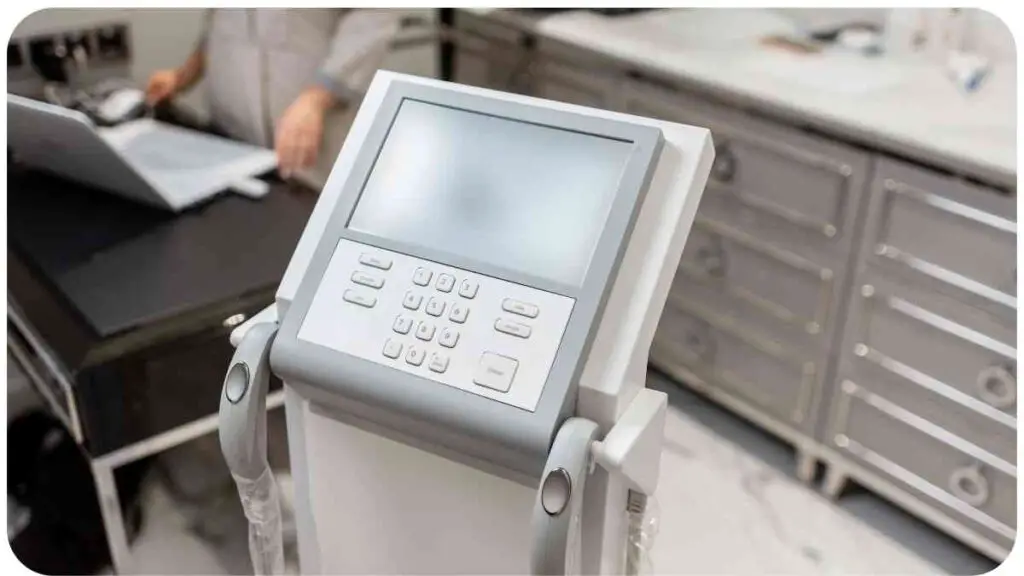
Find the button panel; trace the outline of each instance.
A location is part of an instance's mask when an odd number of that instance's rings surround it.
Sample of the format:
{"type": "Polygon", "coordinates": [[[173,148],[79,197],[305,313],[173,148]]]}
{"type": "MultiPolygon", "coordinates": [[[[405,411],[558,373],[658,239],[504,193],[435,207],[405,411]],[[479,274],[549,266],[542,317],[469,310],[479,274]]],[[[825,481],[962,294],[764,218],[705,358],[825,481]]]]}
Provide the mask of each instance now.
{"type": "Polygon", "coordinates": [[[395,370],[394,379],[408,374],[529,411],[535,411],[575,302],[570,298],[434,262],[342,239],[336,248],[299,329],[299,339],[344,353],[346,357],[374,362],[395,370]]]}

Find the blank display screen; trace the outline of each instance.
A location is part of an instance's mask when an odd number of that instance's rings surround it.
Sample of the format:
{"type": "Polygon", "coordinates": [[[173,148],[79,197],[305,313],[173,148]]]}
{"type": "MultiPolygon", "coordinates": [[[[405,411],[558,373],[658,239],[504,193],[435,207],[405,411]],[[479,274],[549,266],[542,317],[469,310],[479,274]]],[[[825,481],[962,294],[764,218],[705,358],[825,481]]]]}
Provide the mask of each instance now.
{"type": "Polygon", "coordinates": [[[350,229],[416,246],[446,252],[573,287],[581,287],[609,213],[634,144],[630,142],[554,128],[406,99],[402,102],[348,224],[350,229]]]}

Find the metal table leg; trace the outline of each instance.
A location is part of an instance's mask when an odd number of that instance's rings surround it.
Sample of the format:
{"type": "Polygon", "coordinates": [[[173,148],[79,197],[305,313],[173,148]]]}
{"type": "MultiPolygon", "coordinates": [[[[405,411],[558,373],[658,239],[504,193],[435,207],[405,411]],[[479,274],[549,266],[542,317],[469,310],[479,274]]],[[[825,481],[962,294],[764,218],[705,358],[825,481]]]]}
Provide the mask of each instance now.
{"type": "Polygon", "coordinates": [[[96,460],[91,463],[98,498],[114,571],[119,574],[126,574],[131,572],[131,556],[123,519],[120,502],[114,477],[114,466],[108,465],[102,460],[96,460]]]}

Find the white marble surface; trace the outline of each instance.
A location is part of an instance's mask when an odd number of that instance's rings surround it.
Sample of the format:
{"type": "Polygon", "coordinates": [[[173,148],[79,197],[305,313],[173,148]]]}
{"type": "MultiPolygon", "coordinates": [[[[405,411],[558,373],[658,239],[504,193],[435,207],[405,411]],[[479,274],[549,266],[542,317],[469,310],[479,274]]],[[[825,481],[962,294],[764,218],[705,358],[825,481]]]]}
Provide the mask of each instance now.
{"type": "Polygon", "coordinates": [[[1016,76],[1014,63],[1000,63],[979,91],[965,96],[945,75],[944,68],[934,60],[885,57],[871,59],[840,53],[800,56],[767,49],[757,44],[757,37],[793,29],[794,24],[778,14],[762,10],[732,10],[704,9],[656,11],[612,18],[584,11],[565,12],[544,18],[537,27],[541,34],[717,89],[735,93],[787,112],[803,115],[891,147],[913,150],[940,161],[957,162],[1008,176],[1016,173],[1016,76]]]}

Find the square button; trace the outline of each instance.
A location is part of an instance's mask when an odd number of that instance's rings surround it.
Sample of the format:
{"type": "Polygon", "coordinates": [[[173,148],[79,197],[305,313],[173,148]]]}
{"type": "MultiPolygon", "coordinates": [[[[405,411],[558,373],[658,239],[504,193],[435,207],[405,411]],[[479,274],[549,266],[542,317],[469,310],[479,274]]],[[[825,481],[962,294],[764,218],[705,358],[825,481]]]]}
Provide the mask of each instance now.
{"type": "Polygon", "coordinates": [[[434,372],[441,373],[445,372],[449,363],[449,359],[447,355],[436,352],[433,352],[427,367],[434,372]]]}
{"type": "Polygon", "coordinates": [[[449,274],[440,274],[435,285],[436,289],[442,292],[449,292],[453,289],[455,282],[455,277],[449,274]]]}
{"type": "Polygon", "coordinates": [[[467,278],[460,283],[459,290],[459,295],[465,298],[470,299],[474,298],[479,288],[479,282],[473,279],[467,278]]]}
{"type": "Polygon", "coordinates": [[[423,363],[425,356],[425,349],[424,349],[414,344],[409,346],[405,359],[408,364],[415,366],[419,366],[423,363]]]}
{"type": "Polygon", "coordinates": [[[484,352],[481,357],[476,371],[473,378],[473,383],[502,392],[506,392],[510,389],[518,364],[517,360],[501,355],[490,352],[484,352]]]}
{"type": "Polygon", "coordinates": [[[445,327],[441,332],[438,340],[440,345],[449,348],[455,347],[459,338],[459,332],[451,327],[445,327]]]}
{"type": "Polygon", "coordinates": [[[431,270],[422,267],[418,267],[414,273],[413,278],[413,282],[418,285],[422,286],[426,286],[429,284],[433,274],[431,270]]]}
{"type": "Polygon", "coordinates": [[[400,356],[402,349],[402,343],[396,340],[388,339],[385,343],[383,350],[383,355],[388,358],[396,359],[400,356]]]}
{"type": "Polygon", "coordinates": [[[469,306],[460,302],[456,302],[452,304],[450,315],[450,320],[456,323],[464,323],[468,317],[469,311],[469,306]]]}
{"type": "Polygon", "coordinates": [[[405,294],[403,301],[404,307],[410,310],[418,310],[422,302],[423,296],[419,294],[410,291],[405,294]]]}
{"type": "Polygon", "coordinates": [[[443,314],[445,307],[445,301],[435,298],[430,298],[425,309],[427,314],[437,317],[441,316],[443,314]]]}
{"type": "Polygon", "coordinates": [[[396,317],[393,327],[393,329],[396,333],[403,334],[407,334],[410,332],[413,322],[413,318],[406,316],[400,315],[396,317]]]}
{"type": "Polygon", "coordinates": [[[416,337],[424,341],[430,341],[433,337],[435,333],[435,326],[428,322],[420,322],[416,330],[416,337]]]}

